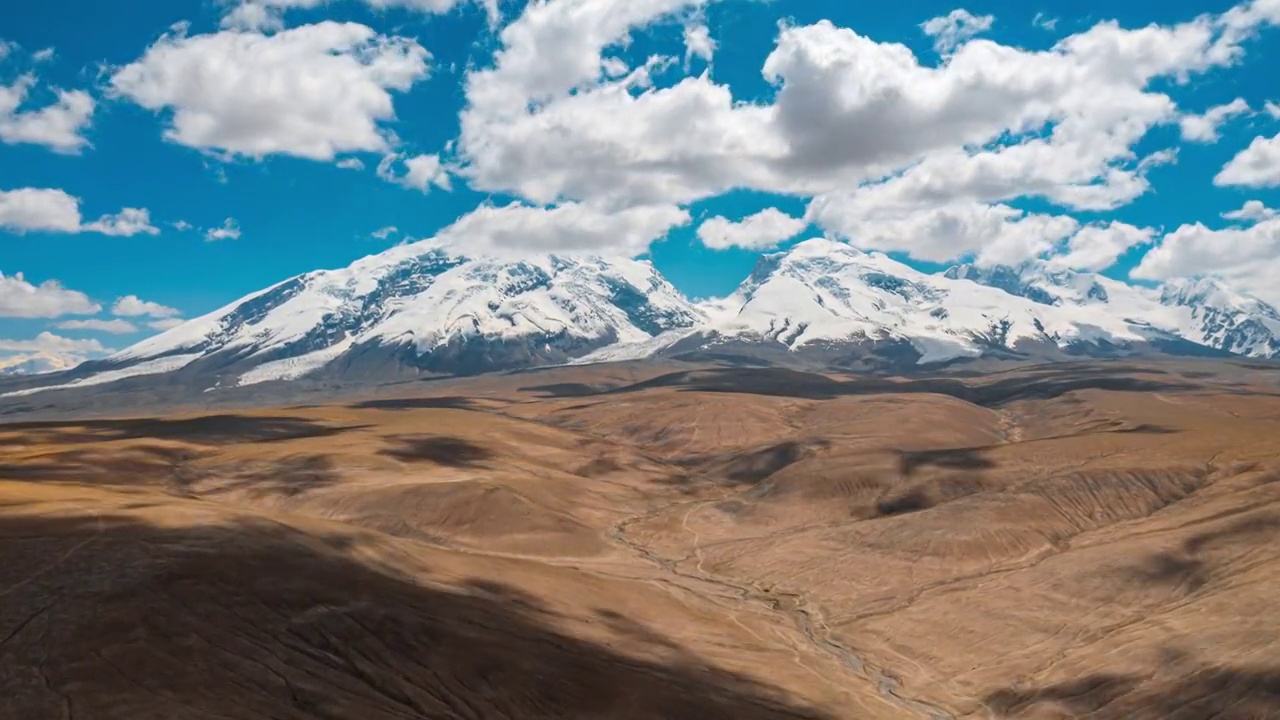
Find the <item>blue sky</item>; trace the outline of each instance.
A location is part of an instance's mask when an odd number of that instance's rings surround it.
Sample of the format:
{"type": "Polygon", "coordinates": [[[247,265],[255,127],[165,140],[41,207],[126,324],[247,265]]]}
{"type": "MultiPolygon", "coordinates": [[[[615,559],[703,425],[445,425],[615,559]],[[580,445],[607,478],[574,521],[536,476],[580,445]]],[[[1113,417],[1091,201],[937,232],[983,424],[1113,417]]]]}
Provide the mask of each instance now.
{"type": "Polygon", "coordinates": [[[78,220],[45,194],[0,197],[0,358],[42,352],[80,358],[123,347],[182,317],[193,317],[302,271],[339,266],[407,239],[429,238],[483,204],[529,211],[465,225],[476,237],[455,237],[461,247],[525,252],[593,249],[591,237],[561,249],[562,223],[601,228],[601,251],[644,253],[684,292],[699,297],[727,294],[749,271],[760,253],[822,232],[930,269],[975,258],[983,262],[1071,256],[1074,268],[1125,278],[1153,253],[1136,274],[1144,283],[1192,273],[1219,274],[1266,298],[1280,236],[1269,208],[1280,206],[1280,143],[1265,145],[1280,132],[1274,66],[1280,54],[1280,6],[1274,2],[982,2],[849,3],[842,0],[692,1],[551,0],[547,3],[497,2],[497,16],[470,0],[138,0],[119,7],[79,0],[0,4],[0,193],[53,190],[80,201],[78,220]],[[355,58],[328,77],[295,73],[315,44],[278,54],[273,38],[335,20],[360,40],[319,55],[355,58]],[[1070,127],[1070,138],[1010,170],[972,159],[1051,136],[1070,127]],[[652,56],[671,56],[624,89],[635,103],[593,101],[619,82],[600,57],[620,60],[618,73],[635,71],[652,56]],[[92,114],[38,115],[58,102],[57,88],[87,95],[92,114]],[[771,207],[786,230],[750,235],[736,222],[771,207]],[[487,71],[498,100],[468,96],[468,78],[487,71]],[[1042,58],[1070,36],[1101,38],[1097,43],[1042,58]],[[620,129],[636,118],[664,132],[629,138],[620,129]],[[899,76],[894,42],[909,48],[913,75],[899,76]],[[1125,174],[1086,198],[1080,189],[1113,170],[1125,174]],[[749,117],[742,106],[779,109],[782,121],[749,117]],[[961,158],[977,167],[971,180],[948,178],[961,158]],[[1243,101],[1190,129],[1184,119],[1243,101]],[[581,214],[538,215],[556,204],[577,204],[581,214]],[[730,229],[720,243],[708,238],[713,217],[730,229]],[[996,175],[1028,192],[987,190],[996,175]],[[571,71],[585,57],[596,75],[588,82],[571,71]],[[368,70],[372,56],[395,63],[387,72],[368,70]],[[423,176],[405,175],[413,158],[423,159],[423,176]],[[1140,37],[1137,30],[1155,24],[1169,32],[1140,37]],[[883,115],[867,96],[890,97],[883,115]],[[733,108],[700,103],[731,96],[733,108]],[[257,114],[267,96],[283,104],[257,114]],[[299,126],[320,145],[301,145],[299,126]],[[1221,217],[1256,202],[1235,221],[1221,217]],[[4,90],[22,103],[6,110],[4,90]],[[1215,248],[1233,248],[1219,264],[1215,248]]]}

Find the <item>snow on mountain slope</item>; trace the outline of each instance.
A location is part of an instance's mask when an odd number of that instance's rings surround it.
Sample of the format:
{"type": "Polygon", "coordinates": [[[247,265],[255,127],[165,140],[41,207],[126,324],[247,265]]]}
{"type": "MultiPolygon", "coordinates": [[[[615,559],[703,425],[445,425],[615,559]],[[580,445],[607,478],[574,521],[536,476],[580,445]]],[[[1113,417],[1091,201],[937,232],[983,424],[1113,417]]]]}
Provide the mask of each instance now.
{"type": "Polygon", "coordinates": [[[90,362],[43,382],[19,382],[16,391],[82,387],[132,377],[178,373],[173,382],[196,391],[308,377],[379,381],[403,373],[467,374],[550,365],[638,359],[659,356],[749,359],[753,362],[832,362],[853,368],[869,358],[873,365],[930,364],[985,355],[1055,357],[1063,353],[1106,357],[1131,351],[1200,354],[1231,353],[1261,357],[1280,357],[1280,311],[1207,280],[1175,282],[1158,289],[1136,287],[1092,273],[1068,271],[1035,261],[1016,268],[959,266],[940,274],[926,274],[878,253],[866,253],[841,243],[815,239],[761,259],[752,275],[729,297],[695,304],[684,297],[647,262],[637,260],[547,256],[516,261],[464,257],[430,241],[402,246],[360,260],[343,269],[304,273],[101,360],[90,362]]]}
{"type": "Polygon", "coordinates": [[[649,263],[636,260],[547,256],[514,262],[458,256],[430,242],[402,246],[358,261],[347,268],[300,275],[108,357],[107,364],[126,364],[170,355],[198,353],[207,365],[221,364],[219,375],[235,375],[237,385],[301,377],[347,355],[366,355],[374,349],[401,357],[420,368],[445,372],[471,372],[563,362],[615,343],[641,343],[668,331],[697,326],[704,318],[649,263]]]}
{"type": "Polygon", "coordinates": [[[12,377],[44,374],[64,371],[72,368],[80,362],[79,358],[61,356],[55,353],[44,353],[38,352],[4,357],[0,357],[0,377],[12,377]]]}
{"type": "Polygon", "coordinates": [[[15,397],[32,394],[46,390],[79,388],[109,383],[129,378],[168,373],[181,369],[198,358],[196,354],[187,355],[171,355],[148,360],[119,369],[100,372],[62,384],[49,385],[0,394],[0,397],[15,397]]]}
{"type": "Polygon", "coordinates": [[[1219,281],[1209,279],[1173,280],[1158,288],[1150,289],[1134,286],[1096,274],[1051,268],[1044,262],[1033,261],[1016,268],[1003,266],[983,268],[968,265],[951,268],[946,277],[971,280],[1043,304],[1059,306],[1073,305],[1093,307],[1097,312],[1142,319],[1149,324],[1163,328],[1191,342],[1236,354],[1258,357],[1280,356],[1280,312],[1264,302],[1232,291],[1219,281]]]}
{"type": "Polygon", "coordinates": [[[1161,336],[1168,328],[1168,323],[1152,324],[1149,310],[1162,307],[1155,301],[1144,304],[1142,313],[1105,314],[1078,303],[1045,304],[961,277],[925,274],[879,253],[865,253],[843,244],[822,240],[809,240],[782,254],[766,256],[730,303],[722,303],[720,312],[711,312],[710,328],[722,338],[751,338],[780,343],[793,349],[819,344],[886,341],[913,344],[923,363],[975,356],[997,348],[1014,350],[1035,345],[1064,348],[1079,344],[1111,345],[1142,342],[1161,336]]]}
{"type": "Polygon", "coordinates": [[[1280,311],[1263,301],[1234,292],[1218,281],[1211,279],[1172,280],[1162,287],[1160,298],[1165,305],[1179,308],[1190,314],[1193,323],[1184,331],[1187,337],[1203,344],[1241,355],[1271,358],[1280,356],[1280,311]]]}

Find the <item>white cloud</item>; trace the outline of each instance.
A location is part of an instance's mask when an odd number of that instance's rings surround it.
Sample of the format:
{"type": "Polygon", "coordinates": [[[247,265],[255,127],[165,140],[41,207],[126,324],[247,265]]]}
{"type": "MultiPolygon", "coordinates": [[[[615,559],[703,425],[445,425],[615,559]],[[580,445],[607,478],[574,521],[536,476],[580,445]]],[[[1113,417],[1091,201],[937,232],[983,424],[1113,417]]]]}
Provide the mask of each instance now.
{"type": "Polygon", "coordinates": [[[1280,186],[1280,134],[1271,138],[1259,137],[1254,138],[1250,145],[1230,160],[1214,178],[1214,184],[1220,186],[1242,186],[1256,188],[1280,186]]]}
{"type": "Polygon", "coordinates": [[[1221,217],[1226,220],[1250,222],[1257,222],[1271,219],[1280,215],[1280,211],[1268,207],[1258,200],[1249,200],[1238,210],[1222,213],[1221,217]]]}
{"type": "Polygon", "coordinates": [[[427,75],[428,52],[413,39],[380,35],[366,26],[351,23],[320,22],[267,35],[255,32],[229,31],[186,37],[181,28],[161,38],[138,60],[118,70],[109,81],[114,92],[150,110],[170,112],[165,138],[198,149],[254,157],[282,154],[329,162],[341,152],[389,150],[388,132],[381,125],[395,118],[392,91],[405,91],[427,75]]]}
{"type": "Polygon", "coordinates": [[[34,74],[21,75],[11,86],[0,85],[0,141],[10,144],[36,144],[58,152],[72,154],[80,152],[89,142],[82,134],[91,123],[96,103],[85,91],[54,89],[56,99],[51,103],[38,108],[23,109],[36,82],[34,74]]]}
{"type": "Polygon", "coordinates": [[[805,220],[792,217],[774,208],[768,208],[735,222],[721,216],[713,217],[703,222],[697,231],[697,237],[708,248],[722,250],[736,247],[751,250],[761,250],[775,247],[782,242],[796,236],[809,225],[805,220]]]}
{"type": "Polygon", "coordinates": [[[1188,141],[1204,143],[1212,143],[1220,139],[1219,128],[1232,118],[1246,114],[1250,112],[1249,104],[1242,98],[1238,98],[1230,103],[1214,107],[1199,115],[1193,114],[1183,115],[1179,121],[1182,138],[1188,141]]]}
{"type": "Polygon", "coordinates": [[[0,339],[0,351],[13,352],[48,352],[77,353],[100,352],[104,349],[99,341],[92,339],[70,339],[46,331],[39,334],[34,340],[23,340],[0,339]]]}
{"type": "Polygon", "coordinates": [[[1137,168],[1139,172],[1145,171],[1152,167],[1176,164],[1178,159],[1178,148],[1166,148],[1152,153],[1141,160],[1138,164],[1137,168]]]}
{"type": "Polygon", "coordinates": [[[684,8],[703,5],[699,0],[560,0],[556,2],[533,2],[528,4],[519,18],[506,26],[500,34],[503,47],[495,54],[495,67],[470,73],[467,80],[468,100],[492,112],[521,114],[529,103],[541,103],[599,79],[602,68],[602,50],[625,38],[633,28],[644,26],[684,8]]]}
{"type": "Polygon", "coordinates": [[[962,44],[941,66],[925,66],[903,45],[875,41],[827,22],[783,29],[762,70],[766,79],[780,87],[773,105],[743,103],[705,74],[654,88],[651,77],[665,65],[661,57],[627,73],[604,51],[625,42],[631,30],[678,17],[678,11],[701,3],[660,0],[636,1],[534,3],[503,31],[494,67],[469,73],[459,146],[460,172],[480,191],[512,193],[539,203],[582,201],[617,207],[648,204],[684,204],[740,187],[812,197],[887,179],[897,203],[922,209],[964,200],[997,203],[1030,194],[1079,209],[1113,209],[1149,191],[1145,163],[1132,149],[1152,127],[1177,119],[1177,106],[1155,80],[1180,78],[1237,60],[1242,22],[1261,22],[1256,15],[1227,19],[1207,15],[1179,25],[1127,29],[1103,22],[1044,51],[1029,51],[979,39],[962,44]]]}
{"type": "Polygon", "coordinates": [[[1280,119],[1280,104],[1268,101],[1264,104],[1264,111],[1274,119],[1280,119]]]}
{"type": "Polygon", "coordinates": [[[689,68],[694,58],[699,58],[708,63],[712,61],[717,48],[717,44],[710,34],[709,29],[705,23],[692,23],[686,25],[684,29],[685,59],[685,67],[689,68]]]}
{"type": "Polygon", "coordinates": [[[66,288],[55,280],[48,280],[37,285],[28,282],[22,273],[6,276],[0,272],[0,317],[23,318],[54,318],[67,315],[93,315],[101,310],[101,306],[89,299],[84,293],[66,288]]]}
{"type": "Polygon", "coordinates": [[[1275,280],[1280,274],[1280,217],[1271,217],[1246,226],[1238,225],[1216,230],[1199,223],[1184,225],[1166,235],[1156,247],[1147,253],[1132,273],[1134,278],[1158,280],[1173,278],[1212,275],[1228,280],[1235,287],[1272,303],[1280,303],[1280,286],[1275,280]]]}
{"type": "Polygon", "coordinates": [[[936,262],[946,262],[972,256],[979,265],[1015,264],[1040,255],[1075,233],[1080,224],[1071,217],[1027,213],[1005,205],[992,205],[974,202],[962,202],[905,212],[890,207],[878,208],[840,203],[840,195],[816,197],[808,209],[808,219],[858,248],[888,252],[906,252],[919,259],[936,262]]]}
{"type": "Polygon", "coordinates": [[[22,188],[10,191],[0,191],[0,229],[16,232],[39,231],[74,233],[79,232],[81,221],[78,199],[60,190],[52,189],[22,188]]]}
{"type": "Polygon", "coordinates": [[[0,338],[0,374],[49,372],[68,370],[91,358],[103,355],[107,351],[97,339],[69,339],[46,331],[41,333],[34,339],[20,340],[0,338]]]}
{"type": "MultiPolygon", "coordinates": [[[[222,20],[222,27],[249,30],[281,30],[284,26],[283,15],[289,9],[312,9],[326,4],[331,0],[244,0],[234,7],[222,20]]],[[[435,14],[443,14],[460,5],[471,4],[473,0],[364,0],[367,5],[376,10],[400,8],[435,14]]],[[[498,0],[474,0],[478,4],[483,6],[493,23],[499,18],[498,0]]]]}
{"type": "Polygon", "coordinates": [[[0,60],[4,60],[10,54],[19,47],[16,43],[0,39],[0,60]]]}
{"type": "Polygon", "coordinates": [[[112,314],[118,317],[134,317],[147,316],[155,318],[172,318],[180,315],[182,311],[153,302],[143,300],[135,295],[127,295],[116,300],[111,310],[112,314]]]}
{"type": "Polygon", "coordinates": [[[82,224],[79,199],[57,189],[21,188],[9,191],[0,190],[0,230],[21,234],[27,232],[44,232],[71,233],[92,232],[115,236],[131,236],[141,233],[156,234],[160,231],[151,225],[149,213],[146,209],[126,208],[116,215],[105,215],[92,223],[82,224]]]}
{"type": "Polygon", "coordinates": [[[391,236],[391,235],[399,233],[398,227],[392,226],[385,226],[371,233],[371,236],[376,239],[385,240],[391,236]]]}
{"type": "Polygon", "coordinates": [[[120,213],[113,215],[105,215],[96,221],[85,225],[81,231],[96,232],[110,236],[131,236],[139,234],[159,235],[160,230],[152,225],[149,212],[147,209],[125,208],[120,213]]]}
{"type": "Polygon", "coordinates": [[[641,206],[615,211],[586,204],[570,203],[548,208],[512,203],[505,206],[485,205],[462,217],[436,236],[436,240],[457,247],[460,251],[496,254],[513,253],[545,253],[621,255],[632,256],[643,254],[652,242],[664,238],[673,228],[688,224],[691,219],[688,212],[675,206],[641,206]]]}
{"type": "Polygon", "coordinates": [[[1078,230],[1068,241],[1063,253],[1048,259],[1051,266],[1077,270],[1100,271],[1110,267],[1124,254],[1134,248],[1147,245],[1152,242],[1156,232],[1153,228],[1141,228],[1121,222],[1114,221],[1106,223],[1086,226],[1078,230]]]}
{"type": "Polygon", "coordinates": [[[339,160],[336,164],[337,168],[358,171],[362,171],[365,169],[365,165],[361,159],[352,157],[339,160]]]}
{"type": "Polygon", "coordinates": [[[179,326],[185,323],[186,321],[180,318],[170,318],[166,319],[154,320],[147,323],[148,327],[160,331],[165,331],[179,326]]]}
{"type": "Polygon", "coordinates": [[[138,328],[131,322],[121,319],[88,319],[86,320],[70,320],[57,323],[56,328],[64,330],[74,330],[97,331],[115,334],[128,334],[137,332],[138,328]]]}
{"type": "Polygon", "coordinates": [[[418,190],[424,193],[428,192],[433,185],[445,190],[451,190],[451,183],[448,172],[443,166],[438,155],[432,154],[428,155],[406,156],[391,153],[381,160],[376,171],[379,178],[406,188],[418,190]],[[399,174],[395,168],[399,165],[404,166],[404,174],[399,174]]]}
{"type": "Polygon", "coordinates": [[[179,220],[171,223],[172,227],[180,232],[184,232],[192,230],[195,227],[190,223],[183,220],[179,220]]]}
{"type": "Polygon", "coordinates": [[[32,60],[36,63],[42,63],[50,61],[56,56],[56,50],[52,47],[47,47],[32,54],[32,60]]]}
{"type": "Polygon", "coordinates": [[[976,16],[963,9],[956,9],[947,15],[933,18],[920,25],[926,35],[935,38],[935,49],[941,53],[948,53],[965,41],[990,29],[995,19],[993,15],[976,16]]]}
{"type": "Polygon", "coordinates": [[[204,234],[205,240],[211,242],[223,240],[235,240],[241,238],[242,232],[238,222],[233,218],[225,218],[222,226],[206,230],[204,234]]]}
{"type": "Polygon", "coordinates": [[[53,372],[69,370],[87,359],[83,356],[50,352],[12,354],[0,353],[0,375],[22,375],[53,372]]]}
{"type": "Polygon", "coordinates": [[[1059,18],[1049,16],[1042,12],[1037,12],[1032,21],[1033,25],[1052,32],[1056,30],[1059,18]]]}

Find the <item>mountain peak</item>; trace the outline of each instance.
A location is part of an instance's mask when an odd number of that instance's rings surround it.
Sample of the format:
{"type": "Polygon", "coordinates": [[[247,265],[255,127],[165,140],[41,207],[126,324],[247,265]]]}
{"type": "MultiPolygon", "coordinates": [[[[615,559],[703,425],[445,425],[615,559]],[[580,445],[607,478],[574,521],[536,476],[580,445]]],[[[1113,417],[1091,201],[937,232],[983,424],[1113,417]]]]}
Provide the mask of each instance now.
{"type": "Polygon", "coordinates": [[[855,256],[864,254],[864,252],[846,243],[821,237],[814,237],[800,242],[780,254],[791,258],[828,257],[835,255],[855,256]]]}
{"type": "Polygon", "coordinates": [[[220,360],[219,374],[240,384],[295,377],[347,355],[382,356],[381,363],[439,372],[468,373],[567,361],[613,343],[643,341],[673,329],[692,327],[702,321],[702,314],[646,261],[582,255],[545,255],[508,260],[492,257],[471,258],[430,242],[396,247],[359,260],[346,268],[302,274],[127,350],[110,359],[117,363],[189,354],[203,361],[220,360]]]}
{"type": "Polygon", "coordinates": [[[555,364],[641,358],[725,344],[838,359],[842,363],[873,356],[881,363],[934,363],[984,355],[1011,356],[1112,355],[1146,347],[1169,352],[1225,352],[1261,357],[1280,356],[1280,312],[1213,280],[1173,281],[1158,291],[1138,288],[1100,275],[1033,262],[1017,266],[958,265],[941,274],[927,274],[880,253],[868,253],[841,242],[813,237],[782,252],[762,256],[751,276],[730,297],[696,304],[681,295],[649,261],[575,254],[509,258],[464,255],[432,241],[398,246],[338,269],[301,274],[138,344],[103,361],[90,362],[64,376],[74,384],[180,371],[203,389],[311,376],[382,379],[424,373],[466,374],[555,364]]]}

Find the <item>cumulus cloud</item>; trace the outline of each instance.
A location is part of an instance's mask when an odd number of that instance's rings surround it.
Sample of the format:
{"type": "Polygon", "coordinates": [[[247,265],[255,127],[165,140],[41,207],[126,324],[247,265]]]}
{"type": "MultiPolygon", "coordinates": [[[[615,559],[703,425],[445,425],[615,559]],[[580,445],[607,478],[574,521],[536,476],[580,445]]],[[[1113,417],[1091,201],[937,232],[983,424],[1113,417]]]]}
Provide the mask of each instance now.
{"type": "Polygon", "coordinates": [[[1150,190],[1144,172],[1152,166],[1132,150],[1152,127],[1178,119],[1177,106],[1155,80],[1177,80],[1239,59],[1245,30],[1271,20],[1261,13],[1203,16],[1178,25],[1126,29],[1107,21],[1063,40],[1047,51],[1031,51],[977,39],[961,44],[941,66],[926,66],[902,44],[878,42],[826,21],[782,30],[761,71],[779,89],[772,105],[743,103],[705,74],[657,87],[651,82],[663,59],[630,70],[605,51],[626,41],[632,30],[661,22],[701,3],[676,0],[578,2],[535,3],[503,30],[493,66],[469,72],[458,149],[460,173],[481,191],[513,193],[538,203],[580,201],[614,206],[684,204],[740,187],[804,196],[838,193],[884,181],[904,212],[955,202],[999,203],[1030,194],[1070,207],[1091,210],[1115,208],[1150,190]]]}
{"type": "Polygon", "coordinates": [[[112,314],[118,317],[136,317],[147,316],[155,318],[171,318],[181,315],[181,311],[158,303],[143,300],[135,295],[127,295],[117,299],[111,310],[112,314]]]}
{"type": "Polygon", "coordinates": [[[386,240],[391,236],[399,232],[398,228],[394,226],[385,226],[371,233],[372,237],[379,240],[386,240]]]}
{"type": "Polygon", "coordinates": [[[127,208],[114,215],[105,215],[93,222],[83,224],[80,208],[80,200],[59,189],[22,188],[9,191],[0,190],[0,229],[15,233],[38,232],[73,233],[91,232],[114,236],[130,236],[142,233],[155,235],[160,232],[151,224],[149,212],[145,209],[127,208]]]}
{"type": "Polygon", "coordinates": [[[79,152],[89,144],[83,133],[91,123],[96,103],[88,93],[78,90],[53,89],[55,98],[51,103],[35,108],[28,107],[30,92],[38,82],[33,74],[23,74],[11,86],[0,85],[0,141],[9,144],[36,144],[61,153],[72,154],[79,152]]]}
{"type": "Polygon", "coordinates": [[[358,158],[346,158],[338,161],[336,164],[337,168],[357,171],[361,171],[365,169],[365,164],[358,158]]]}
{"type": "MultiPolygon", "coordinates": [[[[244,0],[232,8],[222,19],[222,27],[249,30],[281,30],[284,26],[283,14],[289,9],[312,9],[326,4],[331,0],[244,0]]],[[[458,6],[472,3],[482,5],[488,14],[491,22],[496,22],[499,16],[498,0],[364,0],[365,4],[376,10],[402,8],[427,13],[440,14],[448,12],[458,6]]]]}
{"type": "Polygon", "coordinates": [[[237,220],[229,217],[224,220],[222,225],[218,227],[206,230],[204,234],[205,240],[209,242],[213,242],[223,240],[234,240],[238,239],[242,236],[242,232],[237,220]]]}
{"type": "Polygon", "coordinates": [[[1268,101],[1264,106],[1264,110],[1268,115],[1274,119],[1280,119],[1280,104],[1268,101]]]}
{"type": "Polygon", "coordinates": [[[46,331],[39,334],[35,339],[27,340],[0,339],[0,351],[11,352],[46,352],[77,353],[100,352],[104,349],[99,341],[92,339],[70,339],[46,331]]]}
{"type": "Polygon", "coordinates": [[[594,254],[636,256],[644,253],[652,242],[664,238],[673,228],[688,224],[691,219],[687,211],[674,206],[641,206],[615,211],[583,203],[568,203],[552,207],[537,207],[514,202],[504,206],[485,205],[464,216],[437,235],[436,241],[457,247],[460,251],[496,254],[527,252],[549,252],[567,254],[594,254]]]}
{"type": "Polygon", "coordinates": [[[1242,98],[1238,98],[1230,103],[1213,107],[1202,114],[1195,114],[1183,115],[1179,122],[1182,138],[1188,141],[1204,143],[1212,143],[1220,139],[1219,128],[1232,118],[1246,114],[1250,112],[1250,105],[1242,98]]]}
{"type": "Polygon", "coordinates": [[[1257,222],[1270,219],[1280,215],[1280,211],[1268,207],[1258,200],[1249,200],[1238,210],[1222,213],[1221,217],[1226,220],[1249,222],[1257,222]]]}
{"type": "Polygon", "coordinates": [[[92,315],[101,311],[101,306],[91,300],[84,293],[66,288],[55,280],[47,280],[37,285],[27,281],[22,273],[6,276],[0,272],[0,317],[21,318],[54,318],[67,315],[92,315]]]}
{"type": "Polygon", "coordinates": [[[110,236],[131,236],[139,234],[159,235],[160,230],[151,224],[149,211],[145,209],[125,208],[120,213],[113,215],[104,215],[96,221],[84,225],[82,231],[99,233],[110,236]]]}
{"type": "Polygon", "coordinates": [[[61,322],[56,325],[57,329],[68,330],[98,331],[114,334],[128,334],[137,332],[138,328],[131,322],[121,319],[88,319],[86,320],[70,320],[61,322]]]}
{"type": "Polygon", "coordinates": [[[1230,160],[1214,178],[1214,184],[1220,186],[1240,186],[1256,188],[1280,186],[1280,134],[1270,138],[1256,137],[1249,145],[1230,160]]]}
{"type": "Polygon", "coordinates": [[[708,63],[712,62],[717,44],[711,36],[708,26],[704,23],[693,23],[685,26],[684,30],[685,58],[685,67],[689,68],[694,58],[699,58],[708,63]]]}
{"type": "Polygon", "coordinates": [[[1007,206],[972,202],[960,202],[906,213],[894,208],[877,209],[839,202],[838,195],[815,198],[809,207],[807,219],[860,249],[909,253],[918,259],[940,262],[969,258],[982,265],[1015,264],[1043,254],[1073,234],[1079,227],[1079,222],[1069,216],[1029,213],[1007,206]]]}
{"type": "Polygon", "coordinates": [[[1231,281],[1234,286],[1272,303],[1280,303],[1280,286],[1274,280],[1280,276],[1280,217],[1273,216],[1248,225],[1236,225],[1214,230],[1201,223],[1184,225],[1163,237],[1158,245],[1146,254],[1132,273],[1133,278],[1154,280],[1211,275],[1231,281]]]}
{"type": "Polygon", "coordinates": [[[52,189],[22,188],[9,191],[0,191],[0,229],[21,233],[29,231],[43,231],[73,233],[80,231],[81,217],[78,199],[60,190],[52,189]]]}
{"type": "Polygon", "coordinates": [[[719,250],[734,248],[761,250],[775,247],[782,242],[796,236],[809,225],[805,220],[792,217],[775,208],[769,208],[735,222],[721,216],[713,217],[703,222],[697,231],[697,237],[708,248],[719,250]]]}
{"type": "Polygon", "coordinates": [[[146,324],[152,329],[160,331],[165,331],[179,326],[187,322],[180,318],[169,318],[150,321],[146,324]]]}
{"type": "Polygon", "coordinates": [[[45,331],[33,339],[20,340],[0,338],[0,374],[50,372],[68,370],[91,358],[100,356],[109,351],[98,341],[93,339],[70,339],[45,331]]]}
{"type": "Polygon", "coordinates": [[[443,166],[438,155],[433,154],[427,155],[408,156],[392,154],[384,157],[380,162],[376,171],[379,178],[406,188],[426,193],[433,186],[446,190],[451,190],[451,183],[448,172],[443,166]],[[403,166],[402,174],[396,169],[403,166]]]}
{"type": "Polygon", "coordinates": [[[173,142],[203,150],[258,158],[275,153],[331,162],[337,153],[361,151],[386,152],[390,145],[383,123],[395,119],[392,91],[405,91],[427,75],[429,53],[413,39],[378,34],[368,26],[352,23],[321,22],[271,34],[249,31],[228,31],[187,37],[182,27],[162,37],[138,60],[117,70],[109,80],[113,92],[153,111],[168,113],[165,137],[173,142]]]}
{"type": "Polygon", "coordinates": [[[1068,241],[1062,253],[1048,259],[1050,266],[1076,270],[1100,271],[1110,267],[1123,255],[1134,248],[1147,245],[1153,241],[1156,231],[1152,228],[1142,228],[1116,221],[1081,227],[1068,241]]]}
{"type": "Polygon", "coordinates": [[[956,9],[947,15],[933,18],[923,23],[921,27],[925,34],[935,39],[935,49],[941,53],[949,53],[961,43],[990,29],[995,19],[993,15],[976,16],[963,9],[956,9]]]}

